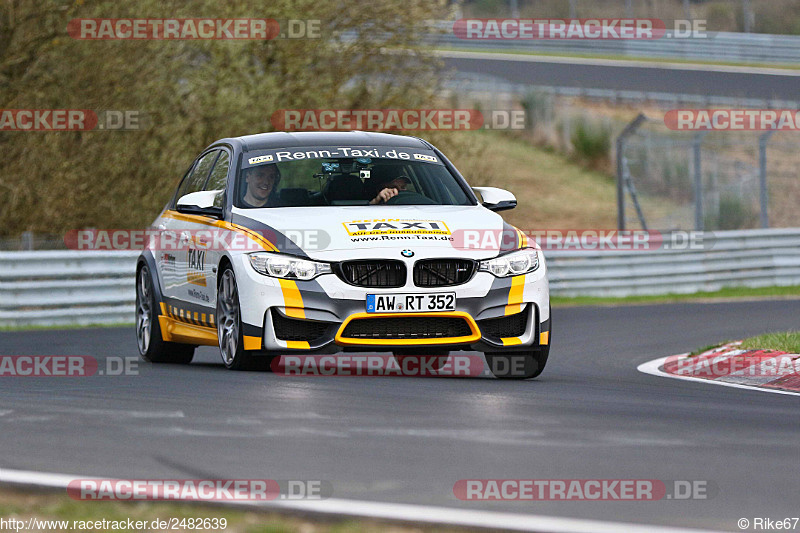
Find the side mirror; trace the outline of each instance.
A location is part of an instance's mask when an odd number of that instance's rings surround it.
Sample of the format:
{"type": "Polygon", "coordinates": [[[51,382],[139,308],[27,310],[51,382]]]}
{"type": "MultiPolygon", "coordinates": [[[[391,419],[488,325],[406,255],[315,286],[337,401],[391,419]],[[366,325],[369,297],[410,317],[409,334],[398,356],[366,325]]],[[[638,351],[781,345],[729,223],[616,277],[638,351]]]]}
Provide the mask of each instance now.
{"type": "Polygon", "coordinates": [[[473,187],[473,190],[479,194],[482,200],[482,205],[488,209],[496,212],[515,208],[517,204],[516,197],[510,192],[506,190],[494,187],[473,187]]]}
{"type": "Polygon", "coordinates": [[[223,210],[218,201],[224,192],[223,190],[214,190],[210,191],[199,191],[185,195],[178,199],[176,206],[178,212],[182,213],[216,217],[220,219],[223,215],[223,210]]]}

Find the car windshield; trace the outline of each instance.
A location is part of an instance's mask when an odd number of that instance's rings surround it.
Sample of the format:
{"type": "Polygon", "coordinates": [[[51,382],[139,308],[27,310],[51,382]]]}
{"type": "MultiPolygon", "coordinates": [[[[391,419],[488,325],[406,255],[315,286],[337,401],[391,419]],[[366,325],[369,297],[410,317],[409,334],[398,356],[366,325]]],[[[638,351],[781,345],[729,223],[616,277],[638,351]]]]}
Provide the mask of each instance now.
{"type": "Polygon", "coordinates": [[[471,205],[471,200],[457,180],[432,151],[406,148],[401,149],[361,147],[343,148],[339,147],[323,148],[316,147],[256,151],[244,153],[242,168],[237,178],[235,206],[244,208],[324,206],[389,205],[471,205]]]}

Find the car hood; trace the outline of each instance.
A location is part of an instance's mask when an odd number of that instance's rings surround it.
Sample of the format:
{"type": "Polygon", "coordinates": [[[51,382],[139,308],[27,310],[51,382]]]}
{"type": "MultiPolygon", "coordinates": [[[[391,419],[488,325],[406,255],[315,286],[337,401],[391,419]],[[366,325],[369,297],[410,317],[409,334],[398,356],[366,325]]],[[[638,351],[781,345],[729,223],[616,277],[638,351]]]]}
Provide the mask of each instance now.
{"type": "MultiPolygon", "coordinates": [[[[481,206],[340,206],[252,209],[234,209],[234,221],[254,230],[274,233],[280,239],[287,238],[310,258],[325,260],[339,260],[363,257],[382,258],[400,258],[400,250],[410,250],[415,258],[450,256],[483,259],[496,256],[500,249],[500,235],[504,228],[509,228],[501,216],[481,206]]],[[[277,246],[290,253],[296,248],[289,242],[290,246],[277,246]]]]}

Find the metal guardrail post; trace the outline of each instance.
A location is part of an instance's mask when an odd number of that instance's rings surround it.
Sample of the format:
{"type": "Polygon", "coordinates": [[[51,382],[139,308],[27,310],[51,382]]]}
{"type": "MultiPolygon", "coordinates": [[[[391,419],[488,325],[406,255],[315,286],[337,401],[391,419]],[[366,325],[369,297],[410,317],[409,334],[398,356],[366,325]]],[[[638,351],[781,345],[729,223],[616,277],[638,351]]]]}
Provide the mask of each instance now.
{"type": "Polygon", "coordinates": [[[759,136],[759,177],[760,199],[760,222],[762,228],[769,228],[768,201],[767,168],[767,160],[766,149],[770,138],[775,130],[770,130],[759,136]]]}
{"type": "Polygon", "coordinates": [[[708,132],[701,132],[695,136],[692,143],[693,147],[694,190],[695,210],[695,230],[700,231],[704,230],[703,197],[702,162],[702,140],[708,132]]]}
{"type": "Polygon", "coordinates": [[[754,20],[754,14],[751,8],[749,0],[741,0],[742,8],[743,24],[744,28],[743,29],[744,33],[750,33],[754,20]]]}
{"type": "Polygon", "coordinates": [[[638,197],[635,185],[631,177],[627,160],[627,159],[624,155],[622,156],[623,162],[623,180],[625,188],[630,196],[640,224],[643,230],[647,231],[648,229],[646,222],[638,197]]]}
{"type": "Polygon", "coordinates": [[[637,117],[626,126],[616,139],[617,187],[618,221],[618,230],[624,230],[626,226],[625,207],[625,176],[624,153],[626,139],[636,131],[647,118],[642,112],[637,117]]]}
{"type": "Polygon", "coordinates": [[[34,248],[34,233],[30,231],[26,231],[21,234],[20,250],[25,251],[32,251],[34,248]]]}

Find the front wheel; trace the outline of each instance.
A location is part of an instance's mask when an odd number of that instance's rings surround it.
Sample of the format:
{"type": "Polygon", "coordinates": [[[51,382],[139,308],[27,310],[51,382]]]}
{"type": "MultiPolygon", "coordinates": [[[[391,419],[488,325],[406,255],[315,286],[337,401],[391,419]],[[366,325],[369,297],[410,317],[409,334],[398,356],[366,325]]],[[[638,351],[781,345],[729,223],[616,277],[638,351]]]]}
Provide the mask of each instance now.
{"type": "Polygon", "coordinates": [[[164,341],[161,334],[157,311],[158,307],[155,298],[155,292],[151,275],[148,266],[143,265],[137,274],[136,293],[136,332],[138,349],[141,356],[145,361],[153,363],[163,363],[186,364],[192,362],[195,346],[164,341]]]}
{"type": "Polygon", "coordinates": [[[255,357],[244,349],[243,333],[237,283],[233,269],[229,266],[223,270],[219,283],[217,295],[216,318],[219,347],[221,356],[226,368],[233,370],[269,370],[272,357],[255,357]]]}

